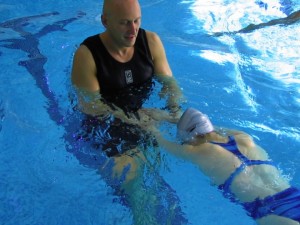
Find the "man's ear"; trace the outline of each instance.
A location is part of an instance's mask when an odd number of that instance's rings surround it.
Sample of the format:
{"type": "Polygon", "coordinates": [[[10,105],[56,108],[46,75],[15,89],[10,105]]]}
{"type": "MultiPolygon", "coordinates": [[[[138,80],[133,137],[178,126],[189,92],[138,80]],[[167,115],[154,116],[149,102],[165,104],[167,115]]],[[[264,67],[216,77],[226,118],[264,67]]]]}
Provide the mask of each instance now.
{"type": "Polygon", "coordinates": [[[101,15],[101,21],[104,27],[106,28],[107,26],[107,19],[105,15],[101,15]]]}

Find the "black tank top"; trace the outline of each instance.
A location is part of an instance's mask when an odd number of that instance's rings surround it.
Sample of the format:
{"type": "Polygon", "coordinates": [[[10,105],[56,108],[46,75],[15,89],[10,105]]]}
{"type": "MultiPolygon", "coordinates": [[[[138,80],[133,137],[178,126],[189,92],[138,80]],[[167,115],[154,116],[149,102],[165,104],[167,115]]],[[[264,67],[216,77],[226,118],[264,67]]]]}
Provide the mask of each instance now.
{"type": "Polygon", "coordinates": [[[97,72],[97,76],[100,86],[100,92],[103,98],[108,102],[113,103],[127,111],[135,111],[139,109],[143,103],[149,96],[153,84],[152,79],[154,72],[154,68],[151,55],[146,36],[145,30],[140,28],[137,37],[133,57],[129,62],[123,63],[117,61],[111,56],[100,39],[99,34],[89,37],[83,41],[83,45],[87,46],[91,52],[96,64],[97,72]]]}

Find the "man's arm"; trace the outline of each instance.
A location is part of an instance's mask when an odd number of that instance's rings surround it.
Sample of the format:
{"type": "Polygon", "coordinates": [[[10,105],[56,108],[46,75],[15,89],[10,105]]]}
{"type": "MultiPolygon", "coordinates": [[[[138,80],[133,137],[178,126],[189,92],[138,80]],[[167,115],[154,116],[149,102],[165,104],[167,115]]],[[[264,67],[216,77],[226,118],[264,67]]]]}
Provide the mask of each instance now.
{"type": "Polygon", "coordinates": [[[89,49],[85,46],[81,45],[77,50],[74,56],[72,72],[71,78],[72,82],[75,87],[77,94],[78,99],[79,109],[83,112],[90,115],[104,115],[110,113],[117,117],[121,119],[128,119],[124,112],[120,109],[116,107],[112,108],[101,100],[100,90],[100,86],[98,80],[96,76],[96,66],[92,55],[89,49]]]}
{"type": "Polygon", "coordinates": [[[163,98],[167,98],[167,104],[166,108],[173,114],[174,114],[178,115],[182,113],[181,110],[180,104],[183,102],[183,97],[182,92],[177,83],[177,82],[173,76],[156,75],[158,80],[163,86],[160,92],[160,97],[163,98]]]}
{"type": "Polygon", "coordinates": [[[91,93],[100,91],[100,86],[97,79],[96,75],[97,69],[96,71],[96,66],[92,55],[88,48],[86,46],[82,45],[76,50],[75,55],[74,54],[72,73],[71,77],[73,85],[77,88],[87,92],[91,92],[91,93]]]}
{"type": "Polygon", "coordinates": [[[72,82],[76,89],[78,100],[79,107],[81,111],[87,114],[94,115],[102,115],[108,113],[109,107],[103,104],[100,100],[100,86],[98,80],[96,76],[96,66],[92,55],[89,49],[85,45],[81,45],[77,50],[74,55],[72,72],[71,78],[72,82]]]}
{"type": "MultiPolygon", "coordinates": [[[[155,108],[143,108],[138,111],[139,115],[140,118],[147,117],[151,118],[151,120],[157,122],[161,122],[165,121],[167,122],[176,124],[179,120],[179,117],[175,117],[166,111],[161,109],[155,108]]],[[[181,116],[180,114],[179,116],[181,116]]]]}
{"type": "Polygon", "coordinates": [[[161,75],[172,76],[172,72],[168,62],[163,44],[159,37],[156,33],[147,31],[146,33],[149,47],[151,52],[152,58],[154,65],[154,73],[157,75],[161,75]]]}
{"type": "Polygon", "coordinates": [[[172,72],[168,62],[163,44],[158,35],[155,33],[147,31],[147,38],[152,57],[154,65],[154,72],[157,77],[159,82],[163,84],[163,87],[161,93],[161,97],[167,97],[167,106],[170,112],[176,113],[179,109],[180,102],[182,101],[182,93],[175,79],[172,75],[172,72]]]}

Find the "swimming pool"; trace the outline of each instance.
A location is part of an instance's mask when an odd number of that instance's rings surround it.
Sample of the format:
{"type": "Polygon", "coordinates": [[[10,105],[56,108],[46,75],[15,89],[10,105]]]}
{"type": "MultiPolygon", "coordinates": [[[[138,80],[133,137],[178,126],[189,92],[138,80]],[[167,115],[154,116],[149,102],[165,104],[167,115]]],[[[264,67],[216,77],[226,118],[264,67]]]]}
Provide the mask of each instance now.
{"type": "MultiPolygon", "coordinates": [[[[69,79],[71,63],[74,51],[83,38],[102,31],[99,19],[101,8],[101,1],[63,1],[59,3],[46,3],[38,0],[33,4],[16,1],[3,1],[0,5],[1,14],[0,27],[0,66],[1,70],[0,125],[1,150],[0,181],[0,224],[131,224],[130,210],[124,205],[99,175],[93,165],[81,164],[75,154],[68,151],[66,135],[70,128],[65,126],[72,116],[73,97],[69,79]]],[[[172,70],[182,89],[187,101],[186,105],[198,108],[208,114],[217,125],[243,130],[251,134],[260,145],[265,148],[293,185],[300,187],[299,117],[300,93],[299,57],[300,49],[299,39],[300,29],[299,22],[293,24],[268,26],[248,33],[233,33],[252,23],[257,24],[284,17],[300,9],[300,4],[295,1],[245,1],[238,0],[191,1],[141,0],[143,15],[143,28],[157,31],[163,40],[172,70]]],[[[254,223],[239,206],[229,202],[194,166],[163,153],[163,166],[159,170],[159,174],[175,192],[180,200],[181,208],[190,224],[235,224],[238,220],[240,225],[249,225],[254,223]]]]}

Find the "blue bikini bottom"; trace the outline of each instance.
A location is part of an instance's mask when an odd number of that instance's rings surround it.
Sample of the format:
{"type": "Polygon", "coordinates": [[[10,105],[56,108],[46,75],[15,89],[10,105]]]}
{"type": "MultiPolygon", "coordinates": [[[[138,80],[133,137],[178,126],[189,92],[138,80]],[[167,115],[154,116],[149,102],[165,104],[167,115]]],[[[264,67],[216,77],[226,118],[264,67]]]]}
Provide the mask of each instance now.
{"type": "Polygon", "coordinates": [[[274,195],[270,196],[263,199],[257,199],[252,202],[242,204],[252,218],[257,219],[261,218],[268,215],[275,215],[285,217],[300,222],[300,189],[293,187],[289,188],[274,195]]]}

